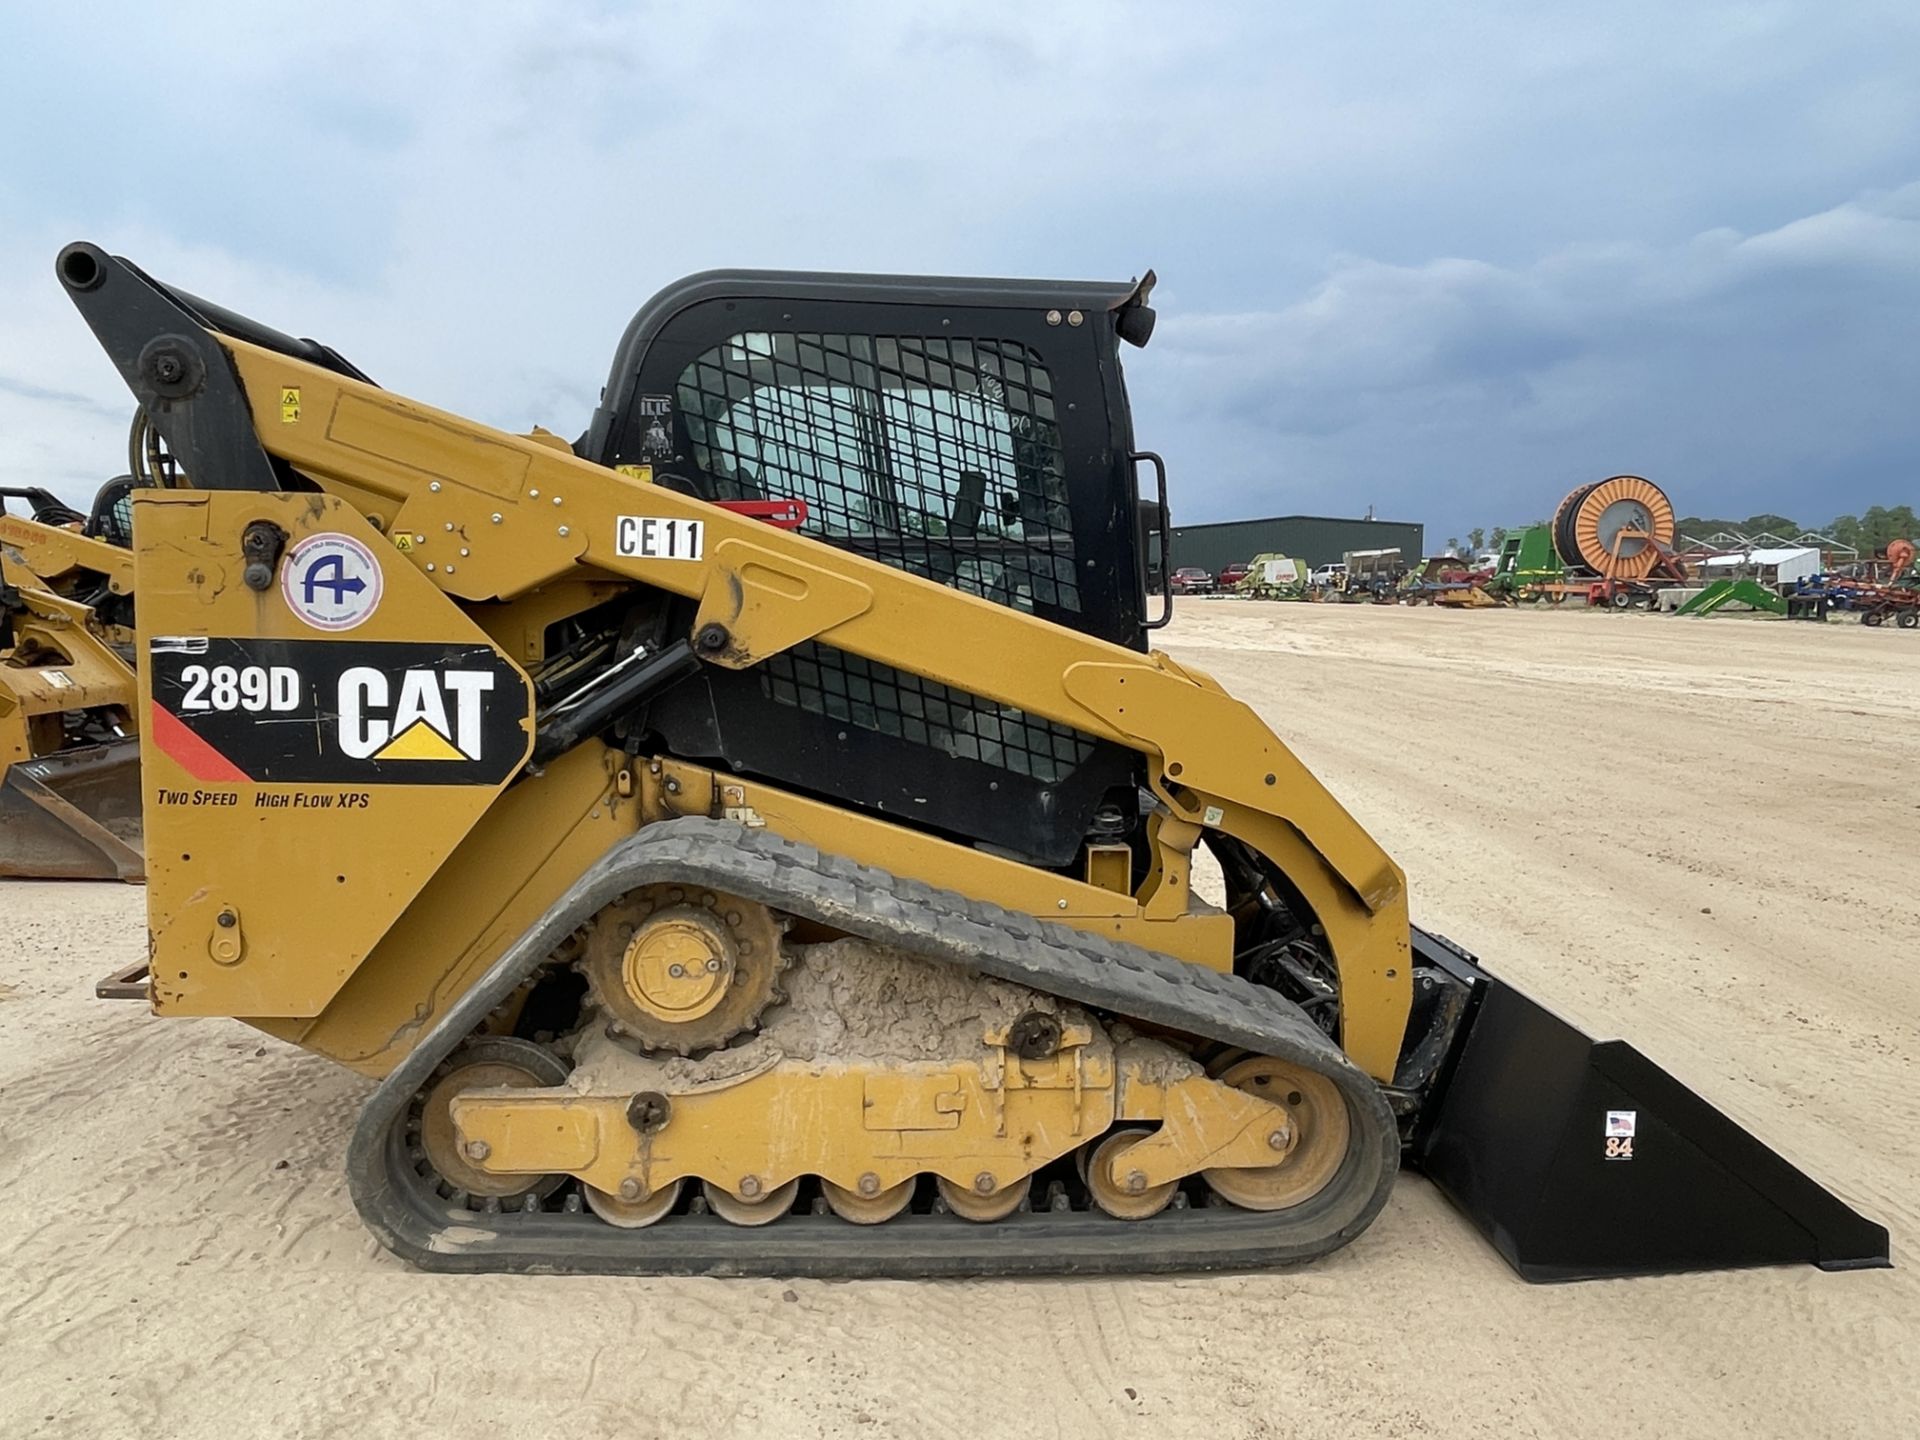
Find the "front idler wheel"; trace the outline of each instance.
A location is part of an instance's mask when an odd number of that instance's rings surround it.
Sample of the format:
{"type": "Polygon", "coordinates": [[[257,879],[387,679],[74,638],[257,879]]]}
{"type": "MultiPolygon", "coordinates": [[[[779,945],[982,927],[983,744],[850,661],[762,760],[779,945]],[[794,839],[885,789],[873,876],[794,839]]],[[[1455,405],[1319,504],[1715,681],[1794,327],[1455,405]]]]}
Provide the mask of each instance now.
{"type": "Polygon", "coordinates": [[[1319,1194],[1337,1176],[1348,1150],[1351,1128],[1346,1102],[1337,1084],[1330,1078],[1270,1057],[1255,1057],[1236,1064],[1218,1077],[1221,1082],[1285,1107],[1291,1116],[1292,1134],[1275,1131],[1276,1146],[1285,1153],[1275,1165],[1256,1168],[1210,1168],[1201,1172],[1210,1186],[1231,1204],[1254,1211],[1275,1211],[1299,1205],[1319,1194]]]}

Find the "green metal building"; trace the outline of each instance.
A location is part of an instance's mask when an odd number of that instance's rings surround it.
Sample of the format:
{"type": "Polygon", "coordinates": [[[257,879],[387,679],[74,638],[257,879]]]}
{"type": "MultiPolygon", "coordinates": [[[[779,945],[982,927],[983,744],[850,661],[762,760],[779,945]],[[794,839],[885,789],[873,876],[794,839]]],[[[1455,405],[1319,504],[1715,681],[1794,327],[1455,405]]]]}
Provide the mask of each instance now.
{"type": "Polygon", "coordinates": [[[1341,560],[1347,551],[1399,548],[1410,566],[1418,564],[1424,553],[1424,527],[1422,523],[1333,517],[1295,515],[1173,527],[1171,546],[1173,566],[1197,566],[1216,574],[1223,565],[1247,561],[1261,553],[1277,553],[1317,566],[1341,560]]]}

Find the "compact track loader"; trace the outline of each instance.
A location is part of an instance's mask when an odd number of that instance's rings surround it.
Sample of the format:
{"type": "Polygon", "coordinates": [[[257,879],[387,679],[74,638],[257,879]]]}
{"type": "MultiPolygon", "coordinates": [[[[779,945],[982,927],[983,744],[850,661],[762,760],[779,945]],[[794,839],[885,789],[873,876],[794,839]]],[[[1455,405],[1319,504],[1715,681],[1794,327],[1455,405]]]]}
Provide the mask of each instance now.
{"type": "Polygon", "coordinates": [[[0,876],[140,880],[142,869],[132,616],[133,559],[128,526],[129,478],[104,485],[91,515],[81,515],[41,488],[0,488],[0,876]],[[6,501],[25,502],[27,515],[8,514],[6,501]]]}
{"type": "Polygon", "coordinates": [[[1150,285],[712,272],[668,288],[632,320],[587,434],[513,436],[381,390],[337,354],[168,287],[91,244],[63,250],[56,273],[192,483],[139,491],[134,505],[151,968],[102,983],[166,1016],[233,1016],[376,1079],[347,1153],[352,1198],[381,1241],[426,1269],[864,1275],[1182,1270],[1313,1260],[1358,1237],[1383,1207],[1404,1154],[1447,1190],[1521,1272],[1537,1279],[1805,1259],[1831,1268],[1885,1263],[1886,1236],[1624,1045],[1593,1043],[1409,920],[1403,874],[1246,705],[1147,644],[1171,597],[1148,593],[1146,555],[1168,529],[1164,466],[1134,446],[1118,352],[1151,334],[1150,285]]]}

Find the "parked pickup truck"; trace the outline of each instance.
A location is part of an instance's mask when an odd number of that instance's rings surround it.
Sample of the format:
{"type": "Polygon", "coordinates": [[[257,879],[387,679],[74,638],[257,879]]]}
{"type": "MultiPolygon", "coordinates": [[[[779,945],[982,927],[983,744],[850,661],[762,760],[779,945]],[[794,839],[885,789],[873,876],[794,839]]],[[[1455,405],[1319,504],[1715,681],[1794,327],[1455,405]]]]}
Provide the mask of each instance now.
{"type": "Polygon", "coordinates": [[[1180,567],[1175,570],[1171,578],[1172,589],[1177,593],[1186,594],[1201,594],[1213,592],[1215,586],[1214,577],[1201,567],[1180,567]]]}

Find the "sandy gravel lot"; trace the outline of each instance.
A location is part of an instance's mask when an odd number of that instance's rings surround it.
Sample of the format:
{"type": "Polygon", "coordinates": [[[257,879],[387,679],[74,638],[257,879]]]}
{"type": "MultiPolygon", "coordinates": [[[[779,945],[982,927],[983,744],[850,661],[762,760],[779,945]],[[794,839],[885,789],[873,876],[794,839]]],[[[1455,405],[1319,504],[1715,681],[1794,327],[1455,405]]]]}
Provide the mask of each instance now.
{"type": "Polygon", "coordinates": [[[1328,1263],[1292,1272],[1129,1282],[856,1284],[433,1277],[412,1273],[375,1248],[353,1213],[338,1167],[364,1082],[229,1022],[165,1021],[89,998],[93,979],[141,953],[141,892],[102,885],[0,884],[0,1195],[0,1436],[950,1436],[1903,1436],[1919,1434],[1920,1154],[1913,1118],[1920,1071],[1920,918],[1912,901],[1920,839],[1920,638],[1844,625],[1513,612],[1465,614],[1227,603],[1189,603],[1165,643],[1254,702],[1410,872],[1416,915],[1591,1030],[1625,1035],[1891,1228],[1898,1270],[1840,1275],[1793,1269],[1534,1288],[1521,1283],[1429,1186],[1406,1179],[1372,1231],[1328,1263]]]}

